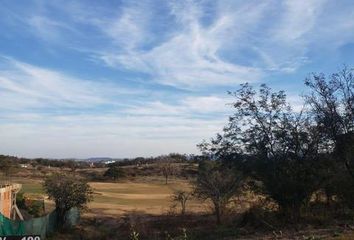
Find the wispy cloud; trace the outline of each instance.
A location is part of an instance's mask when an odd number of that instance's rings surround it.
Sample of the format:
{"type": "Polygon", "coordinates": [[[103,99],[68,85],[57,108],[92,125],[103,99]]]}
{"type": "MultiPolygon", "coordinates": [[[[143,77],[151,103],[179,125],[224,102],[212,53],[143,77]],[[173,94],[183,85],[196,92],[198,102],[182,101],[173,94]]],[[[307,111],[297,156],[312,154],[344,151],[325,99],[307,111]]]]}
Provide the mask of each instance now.
{"type": "Polygon", "coordinates": [[[214,96],[196,96],[194,97],[187,97],[182,99],[176,103],[172,104],[164,103],[160,101],[153,101],[146,103],[137,105],[131,108],[127,109],[128,114],[138,115],[159,116],[173,116],[178,117],[183,116],[187,118],[197,118],[203,116],[210,116],[217,115],[221,118],[226,116],[230,111],[231,107],[227,105],[232,102],[230,98],[214,96]]]}
{"type": "Polygon", "coordinates": [[[40,106],[44,107],[49,105],[58,106],[64,106],[68,107],[72,106],[77,107],[84,107],[93,106],[105,103],[107,101],[101,93],[97,93],[96,89],[101,87],[97,83],[74,78],[56,71],[41,68],[12,59],[2,58],[0,70],[0,93],[2,96],[2,104],[0,108],[10,108],[14,109],[22,105],[27,106],[39,107],[40,106]]]}
{"type": "Polygon", "coordinates": [[[22,62],[14,59],[2,57],[0,67],[0,95],[2,102],[0,109],[0,132],[2,137],[0,141],[0,152],[4,153],[35,157],[41,156],[56,157],[78,157],[98,155],[123,156],[132,156],[133,148],[135,155],[154,155],[176,151],[187,152],[196,152],[196,144],[201,140],[220,130],[227,116],[226,99],[216,96],[187,96],[174,102],[164,102],[151,96],[139,98],[143,92],[130,89],[120,89],[120,85],[105,84],[77,78],[59,71],[46,69],[22,62]],[[158,141],[166,142],[163,150],[159,147],[158,141]],[[117,148],[106,147],[107,142],[111,146],[116,144],[117,148]],[[133,101],[123,99],[128,96],[133,101]],[[93,145],[92,151],[86,148],[93,145]],[[85,155],[82,154],[85,148],[85,155]]]}
{"type": "Polygon", "coordinates": [[[134,96],[138,97],[145,92],[145,90],[121,85],[113,82],[95,79],[85,79],[68,74],[58,70],[49,69],[33,65],[10,58],[2,56],[0,59],[0,96],[1,100],[0,110],[6,110],[21,111],[29,109],[45,112],[57,111],[61,112],[70,110],[83,111],[88,110],[121,108],[130,106],[130,101],[134,103],[134,96]]]}
{"type": "Polygon", "coordinates": [[[67,33],[74,34],[77,32],[74,28],[64,22],[60,21],[56,21],[44,16],[39,15],[35,15],[30,17],[27,23],[33,30],[36,35],[41,38],[49,42],[63,40],[63,36],[67,34],[67,33]]]}
{"type": "MultiPolygon", "coordinates": [[[[138,71],[143,71],[150,74],[154,80],[164,84],[180,87],[201,87],[209,85],[224,85],[256,80],[260,78],[262,74],[260,69],[250,66],[245,66],[227,61],[218,55],[218,51],[231,41],[237,39],[237,34],[233,31],[237,29],[236,18],[242,18],[237,15],[227,14],[222,14],[208,26],[204,26],[201,20],[203,13],[202,6],[191,1],[186,2],[180,1],[176,1],[170,3],[170,13],[178,27],[176,31],[172,31],[169,38],[155,46],[147,50],[138,45],[124,52],[111,51],[102,54],[100,57],[108,65],[114,67],[124,67],[131,70],[138,71]]],[[[254,10],[248,9],[251,13],[247,14],[248,20],[259,13],[259,7],[254,10]]],[[[130,29],[132,24],[121,24],[120,27],[130,29]]],[[[123,21],[127,13],[122,13],[123,21]]],[[[134,39],[127,42],[137,43],[134,39]]]]}
{"type": "Polygon", "coordinates": [[[63,4],[41,2],[41,9],[30,14],[29,26],[42,38],[61,44],[66,43],[72,48],[87,52],[90,58],[94,57],[109,67],[147,74],[147,80],[176,87],[193,89],[213,86],[234,85],[235,83],[260,81],[274,73],[292,73],[311,60],[308,54],[310,50],[328,44],[330,48],[339,46],[327,43],[334,41],[342,44],[352,38],[353,16],[352,11],[337,8],[328,0],[298,1],[251,1],[245,2],[221,0],[217,1],[201,1],[187,0],[162,2],[150,1],[134,1],[124,3],[111,9],[96,4],[90,6],[81,2],[70,2],[63,4]],[[66,19],[50,16],[48,12],[42,10],[46,6],[56,10],[66,19]],[[91,38],[86,45],[83,36],[87,36],[84,29],[91,30],[91,38]],[[91,41],[100,41],[101,45],[95,44],[91,41]]]}
{"type": "Polygon", "coordinates": [[[288,0],[282,2],[282,6],[284,10],[280,17],[280,24],[274,30],[274,38],[279,41],[284,42],[291,44],[298,41],[299,42],[306,41],[306,35],[314,30],[315,27],[318,27],[317,24],[319,20],[318,17],[322,12],[324,4],[327,0],[300,1],[294,1],[288,0]]]}
{"type": "MultiPolygon", "coordinates": [[[[288,73],[293,72],[311,60],[308,53],[311,48],[327,44],[331,36],[338,33],[330,33],[325,29],[336,29],[342,26],[341,33],[344,37],[350,29],[350,13],[341,19],[335,10],[329,14],[324,12],[328,1],[322,0],[314,1],[285,1],[281,3],[273,1],[238,3],[234,4],[226,1],[218,1],[214,7],[215,12],[212,20],[207,23],[204,19],[208,13],[204,1],[172,1],[170,14],[174,16],[176,26],[170,33],[170,37],[164,41],[147,50],[142,49],[135,46],[135,50],[123,52],[117,51],[113,48],[101,54],[100,58],[109,66],[118,68],[122,67],[135,71],[142,71],[150,74],[154,80],[164,84],[185,88],[198,88],[213,85],[232,85],[236,83],[258,81],[273,73],[288,73]],[[332,18],[332,22],[325,21],[332,18]]],[[[337,35],[336,39],[343,39],[337,35]]],[[[133,37],[130,41],[135,42],[133,37]]]]}

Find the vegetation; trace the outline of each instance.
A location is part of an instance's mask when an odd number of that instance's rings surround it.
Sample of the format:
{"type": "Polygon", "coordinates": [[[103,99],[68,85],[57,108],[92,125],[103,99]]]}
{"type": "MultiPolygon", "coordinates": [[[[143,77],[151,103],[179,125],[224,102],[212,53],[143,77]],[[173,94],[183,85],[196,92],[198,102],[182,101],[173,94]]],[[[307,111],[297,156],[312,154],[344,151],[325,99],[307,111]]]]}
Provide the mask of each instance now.
{"type": "Polygon", "coordinates": [[[306,204],[312,194],[318,187],[322,180],[320,174],[321,166],[321,162],[319,158],[319,137],[315,127],[311,125],[307,116],[303,112],[297,113],[292,111],[290,106],[286,101],[286,96],[283,91],[273,92],[267,86],[262,85],[258,94],[248,84],[244,84],[237,92],[231,94],[237,99],[233,104],[236,110],[235,114],[230,119],[229,125],[225,129],[224,136],[213,142],[217,143],[221,140],[220,156],[221,160],[228,159],[228,154],[233,155],[246,155],[249,157],[248,162],[252,170],[250,176],[262,182],[263,186],[263,191],[274,199],[279,205],[283,212],[291,217],[296,218],[299,216],[301,207],[306,204]]]}
{"type": "Polygon", "coordinates": [[[6,156],[2,156],[4,157],[0,157],[0,171],[3,173],[5,177],[9,177],[11,173],[13,173],[16,167],[18,167],[16,163],[12,162],[12,160],[13,158],[6,156]]]}
{"type": "Polygon", "coordinates": [[[214,209],[214,213],[216,217],[217,224],[221,224],[221,219],[227,205],[231,199],[233,197],[241,192],[241,188],[243,184],[243,179],[242,175],[234,170],[229,169],[222,166],[219,163],[210,161],[205,161],[200,164],[197,179],[195,183],[195,193],[198,198],[205,200],[211,200],[214,209]]]}
{"type": "Polygon", "coordinates": [[[168,184],[168,180],[170,176],[174,175],[176,171],[176,168],[174,166],[171,162],[164,162],[160,164],[160,166],[161,172],[165,179],[165,184],[168,184]]]}
{"type": "Polygon", "coordinates": [[[322,190],[326,192],[327,196],[334,195],[343,199],[342,203],[350,207],[352,200],[353,147],[354,121],[354,82],[353,71],[345,69],[339,73],[333,74],[328,80],[322,74],[314,75],[304,82],[310,89],[310,93],[306,98],[307,105],[300,111],[294,111],[286,100],[286,95],[284,91],[274,92],[266,85],[262,85],[257,93],[249,84],[243,84],[238,91],[230,93],[236,100],[232,104],[235,110],[223,132],[209,142],[203,142],[200,147],[206,156],[210,156],[218,161],[233,165],[243,170],[244,174],[261,183],[260,189],[277,203],[282,213],[294,220],[298,220],[302,209],[307,207],[314,193],[322,190]]]}
{"type": "Polygon", "coordinates": [[[92,200],[92,190],[86,181],[80,180],[71,176],[60,174],[56,174],[51,176],[46,179],[43,185],[44,188],[49,197],[54,200],[58,214],[59,222],[64,225],[66,213],[71,209],[75,207],[81,209],[85,208],[87,203],[92,200]]]}
{"type": "Polygon", "coordinates": [[[183,216],[186,212],[186,207],[187,201],[191,199],[192,197],[192,193],[187,191],[181,190],[177,190],[179,191],[175,191],[172,196],[172,201],[173,201],[180,204],[181,208],[181,213],[183,216]]]}
{"type": "Polygon", "coordinates": [[[125,176],[125,174],[122,168],[118,166],[114,165],[111,165],[104,174],[105,177],[108,177],[114,180],[117,180],[125,176]]]}

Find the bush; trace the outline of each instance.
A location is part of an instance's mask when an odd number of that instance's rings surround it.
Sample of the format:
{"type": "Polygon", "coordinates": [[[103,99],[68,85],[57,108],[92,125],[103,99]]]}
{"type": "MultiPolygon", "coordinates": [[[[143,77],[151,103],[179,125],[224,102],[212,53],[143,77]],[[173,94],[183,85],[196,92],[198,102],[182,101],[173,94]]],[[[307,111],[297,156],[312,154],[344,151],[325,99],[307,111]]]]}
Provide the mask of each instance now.
{"type": "Polygon", "coordinates": [[[109,167],[104,174],[104,176],[110,178],[114,180],[117,180],[121,178],[125,177],[125,173],[122,168],[118,166],[113,165],[109,167]]]}
{"type": "Polygon", "coordinates": [[[198,175],[197,179],[194,184],[195,186],[195,195],[199,198],[205,200],[209,199],[212,203],[214,208],[214,213],[216,218],[217,224],[221,223],[222,216],[225,211],[228,204],[232,198],[241,192],[243,184],[243,177],[240,173],[233,169],[226,168],[219,163],[221,162],[209,161],[200,162],[198,175]]]}

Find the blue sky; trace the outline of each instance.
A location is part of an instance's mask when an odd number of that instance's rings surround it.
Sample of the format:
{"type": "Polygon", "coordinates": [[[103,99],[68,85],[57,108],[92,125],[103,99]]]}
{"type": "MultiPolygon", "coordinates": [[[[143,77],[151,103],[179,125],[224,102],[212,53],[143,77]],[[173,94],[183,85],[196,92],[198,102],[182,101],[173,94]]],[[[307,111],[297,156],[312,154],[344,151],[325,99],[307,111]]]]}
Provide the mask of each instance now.
{"type": "Polygon", "coordinates": [[[237,88],[240,83],[249,82],[255,85],[265,83],[274,88],[287,90],[290,101],[297,107],[302,104],[297,95],[304,93],[303,80],[311,72],[333,73],[345,65],[354,66],[354,3],[350,0],[333,1],[319,0],[250,1],[224,0],[197,1],[189,0],[73,1],[55,1],[35,0],[21,1],[3,0],[0,11],[0,153],[20,156],[61,158],[72,157],[80,158],[101,156],[122,157],[149,156],[172,152],[198,153],[196,146],[201,140],[210,138],[224,126],[231,111],[227,105],[231,100],[226,92],[237,88]]]}

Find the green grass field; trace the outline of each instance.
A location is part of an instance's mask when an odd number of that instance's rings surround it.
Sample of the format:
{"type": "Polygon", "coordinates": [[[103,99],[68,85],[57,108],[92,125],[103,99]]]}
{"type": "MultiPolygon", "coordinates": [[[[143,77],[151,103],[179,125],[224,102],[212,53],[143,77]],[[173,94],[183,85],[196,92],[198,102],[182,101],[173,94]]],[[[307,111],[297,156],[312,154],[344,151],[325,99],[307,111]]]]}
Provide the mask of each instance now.
{"type": "Polygon", "coordinates": [[[22,187],[21,192],[25,193],[34,194],[44,194],[44,191],[40,182],[25,182],[27,183],[22,183],[22,187]]]}

